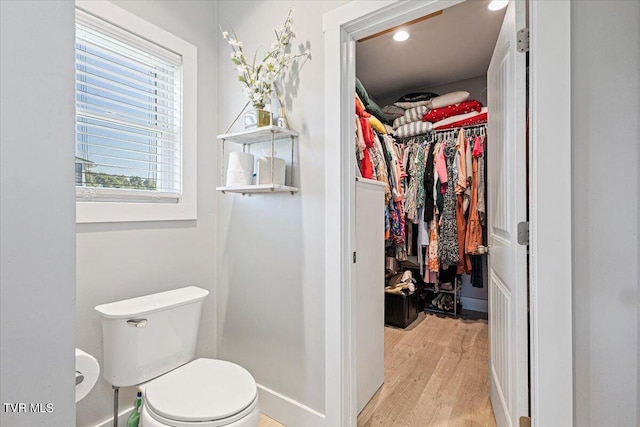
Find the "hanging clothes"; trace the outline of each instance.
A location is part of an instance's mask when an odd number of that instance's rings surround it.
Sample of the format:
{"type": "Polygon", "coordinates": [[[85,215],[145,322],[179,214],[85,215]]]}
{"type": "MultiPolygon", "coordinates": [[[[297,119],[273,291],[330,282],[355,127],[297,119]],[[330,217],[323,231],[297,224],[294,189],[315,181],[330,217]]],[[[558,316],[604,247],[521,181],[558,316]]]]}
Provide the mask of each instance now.
{"type": "Polygon", "coordinates": [[[360,123],[363,137],[366,148],[363,153],[363,158],[361,161],[361,172],[364,178],[374,179],[373,163],[371,157],[369,150],[373,147],[374,141],[373,131],[371,127],[367,118],[359,118],[360,123]]]}
{"type": "Polygon", "coordinates": [[[413,139],[405,148],[406,168],[408,173],[409,181],[405,195],[405,214],[407,218],[411,223],[416,224],[419,222],[418,217],[418,210],[424,203],[424,185],[423,181],[424,169],[424,147],[413,139]]]}
{"type": "Polygon", "coordinates": [[[441,269],[447,269],[451,266],[456,266],[459,260],[459,251],[457,238],[456,215],[456,203],[455,184],[457,177],[455,174],[454,161],[456,154],[456,142],[450,139],[444,145],[443,153],[446,160],[447,177],[448,185],[444,196],[443,211],[440,220],[440,228],[438,252],[441,269]]]}
{"type": "Polygon", "coordinates": [[[457,235],[458,251],[457,274],[465,274],[471,272],[471,263],[469,257],[465,253],[465,241],[467,224],[464,213],[464,194],[456,194],[456,225],[457,235]]]}
{"type": "Polygon", "coordinates": [[[437,176],[441,184],[445,184],[448,180],[447,171],[447,163],[445,158],[444,149],[444,143],[440,143],[440,149],[437,156],[436,164],[436,168],[437,176]]]}
{"type": "Polygon", "coordinates": [[[467,226],[467,232],[465,238],[465,253],[470,254],[478,254],[478,246],[483,244],[483,233],[479,213],[477,208],[478,200],[478,167],[479,159],[475,156],[472,160],[471,198],[469,210],[469,216],[467,226]]]}
{"type": "MultiPolygon", "coordinates": [[[[418,149],[417,156],[415,161],[416,165],[416,202],[418,209],[422,208],[424,204],[425,198],[424,177],[425,151],[426,147],[422,143],[418,144],[418,149]]],[[[414,223],[418,223],[421,216],[419,213],[414,220],[414,223]]]]}
{"type": "Polygon", "coordinates": [[[428,223],[433,219],[434,209],[434,171],[435,167],[434,156],[435,144],[431,144],[426,148],[425,168],[423,178],[425,194],[424,203],[424,214],[423,219],[428,223]]]}
{"type": "Polygon", "coordinates": [[[466,159],[465,158],[465,142],[466,140],[464,130],[461,128],[457,135],[456,146],[455,166],[457,167],[457,174],[456,185],[455,189],[457,194],[463,194],[467,187],[466,159]]]}
{"type": "Polygon", "coordinates": [[[429,236],[428,223],[423,220],[424,211],[424,207],[421,207],[418,212],[418,220],[419,218],[418,227],[417,252],[417,257],[420,273],[420,275],[423,275],[425,270],[424,268],[425,264],[424,256],[424,252],[423,248],[428,247],[429,243],[429,236]]]}
{"type": "Polygon", "coordinates": [[[429,227],[429,237],[428,260],[428,270],[431,272],[436,273],[440,270],[440,265],[438,255],[439,242],[438,239],[438,223],[436,219],[435,219],[430,222],[429,227]]]}
{"type": "Polygon", "coordinates": [[[465,242],[467,222],[466,223],[465,212],[469,202],[465,200],[465,192],[467,187],[466,157],[465,152],[466,138],[464,130],[460,128],[456,141],[456,145],[455,166],[457,166],[457,177],[455,189],[456,195],[456,224],[458,248],[459,257],[457,265],[457,274],[465,274],[471,270],[471,266],[469,258],[465,254],[465,242]]]}
{"type": "Polygon", "coordinates": [[[467,184],[465,192],[465,201],[464,212],[467,214],[470,203],[471,195],[472,165],[472,157],[473,159],[472,150],[472,143],[473,139],[469,136],[465,138],[465,156],[466,176],[467,184]]]}
{"type": "Polygon", "coordinates": [[[396,202],[390,202],[390,218],[391,238],[395,245],[404,245],[405,241],[405,227],[404,216],[402,210],[402,204],[401,200],[396,202]]]}
{"type": "Polygon", "coordinates": [[[485,158],[484,160],[485,153],[486,137],[477,137],[476,142],[479,148],[478,165],[478,199],[477,208],[479,215],[480,221],[483,226],[486,226],[485,216],[486,218],[485,193],[486,189],[485,182],[485,158]]]}
{"type": "Polygon", "coordinates": [[[356,136],[357,158],[359,162],[359,169],[361,173],[362,177],[369,179],[373,179],[373,167],[370,156],[367,144],[364,136],[365,132],[362,119],[356,116],[356,136]]]}
{"type": "Polygon", "coordinates": [[[483,257],[480,255],[470,255],[472,267],[471,276],[471,283],[473,287],[479,288],[483,288],[484,274],[483,272],[484,268],[483,257]]]}
{"type": "Polygon", "coordinates": [[[406,217],[411,223],[416,218],[418,209],[417,204],[417,178],[416,180],[417,172],[417,166],[416,161],[418,150],[418,145],[414,143],[409,143],[405,146],[404,153],[404,162],[408,177],[408,184],[406,185],[406,189],[404,201],[404,208],[406,217]]]}
{"type": "Polygon", "coordinates": [[[391,195],[387,166],[378,134],[374,133],[374,143],[370,151],[370,155],[373,163],[374,175],[378,181],[385,183],[385,205],[389,202],[391,195]]]}
{"type": "Polygon", "coordinates": [[[381,141],[385,158],[387,162],[389,180],[392,199],[394,201],[399,201],[403,199],[402,188],[400,181],[400,175],[397,156],[396,155],[394,140],[391,136],[386,135],[382,135],[382,141],[381,141]]]}

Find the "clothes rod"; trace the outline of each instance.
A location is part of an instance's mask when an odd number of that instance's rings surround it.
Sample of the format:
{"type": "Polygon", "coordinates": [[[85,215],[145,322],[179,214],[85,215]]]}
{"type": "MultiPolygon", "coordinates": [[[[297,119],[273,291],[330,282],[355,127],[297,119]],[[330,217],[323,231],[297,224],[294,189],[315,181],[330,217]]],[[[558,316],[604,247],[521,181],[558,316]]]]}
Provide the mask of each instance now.
{"type": "Polygon", "coordinates": [[[432,132],[449,132],[463,129],[465,130],[482,127],[487,127],[486,123],[482,124],[480,124],[465,126],[456,127],[444,129],[433,129],[432,132]]]}

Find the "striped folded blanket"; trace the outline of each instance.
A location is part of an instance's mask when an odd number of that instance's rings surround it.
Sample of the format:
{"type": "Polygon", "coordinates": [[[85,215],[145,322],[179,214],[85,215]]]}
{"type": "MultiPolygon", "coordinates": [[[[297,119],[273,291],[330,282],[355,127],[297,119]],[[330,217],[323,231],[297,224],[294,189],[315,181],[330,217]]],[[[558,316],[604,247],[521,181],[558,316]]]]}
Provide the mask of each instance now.
{"type": "Polygon", "coordinates": [[[433,125],[429,122],[423,122],[419,120],[401,126],[395,130],[395,137],[402,138],[414,136],[424,134],[431,130],[433,125]]]}
{"type": "Polygon", "coordinates": [[[394,120],[393,127],[395,129],[412,122],[421,121],[422,117],[428,112],[428,108],[425,106],[418,106],[405,111],[404,116],[398,118],[394,120]]]}

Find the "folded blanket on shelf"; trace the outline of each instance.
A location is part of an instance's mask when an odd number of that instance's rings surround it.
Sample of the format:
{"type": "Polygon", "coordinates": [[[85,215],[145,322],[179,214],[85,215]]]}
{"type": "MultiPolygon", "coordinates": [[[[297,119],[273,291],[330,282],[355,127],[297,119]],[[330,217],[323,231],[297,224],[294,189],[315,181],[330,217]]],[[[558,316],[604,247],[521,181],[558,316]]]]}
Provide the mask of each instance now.
{"type": "Polygon", "coordinates": [[[432,129],[432,123],[419,121],[415,121],[399,127],[400,128],[395,129],[395,137],[402,138],[409,137],[424,134],[432,129]]]}
{"type": "Polygon", "coordinates": [[[425,113],[422,118],[422,121],[434,123],[447,118],[458,115],[473,112],[480,112],[482,108],[482,104],[476,100],[472,100],[464,102],[453,104],[445,107],[433,109],[425,113]]]}
{"type": "Polygon", "coordinates": [[[388,105],[383,108],[384,115],[385,114],[390,120],[394,120],[400,117],[404,116],[405,110],[405,109],[398,107],[394,105],[388,105]]]}
{"type": "Polygon", "coordinates": [[[478,112],[475,111],[470,113],[453,116],[443,120],[437,122],[433,124],[433,130],[440,130],[453,128],[472,125],[477,124],[486,123],[488,116],[488,111],[487,107],[484,107],[478,112]]]}
{"type": "Polygon", "coordinates": [[[425,105],[432,99],[440,95],[434,93],[428,92],[419,92],[417,93],[410,93],[403,96],[397,100],[394,104],[396,106],[404,109],[408,109],[413,108],[419,106],[425,105]]]}
{"type": "Polygon", "coordinates": [[[433,109],[440,108],[459,103],[467,101],[469,98],[469,92],[463,91],[456,91],[454,92],[448,93],[434,98],[429,101],[426,105],[429,109],[433,109]]]}
{"type": "Polygon", "coordinates": [[[428,108],[425,106],[419,106],[406,110],[403,116],[395,119],[393,125],[394,129],[412,122],[421,121],[421,118],[428,112],[428,108]]]}

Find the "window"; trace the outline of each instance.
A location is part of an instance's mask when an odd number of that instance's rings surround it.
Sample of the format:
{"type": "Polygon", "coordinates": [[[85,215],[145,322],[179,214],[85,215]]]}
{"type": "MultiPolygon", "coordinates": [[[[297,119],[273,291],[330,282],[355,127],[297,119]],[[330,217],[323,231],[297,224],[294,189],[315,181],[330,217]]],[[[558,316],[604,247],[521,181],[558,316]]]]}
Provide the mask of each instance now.
{"type": "Polygon", "coordinates": [[[75,70],[76,92],[76,193],[78,222],[98,222],[185,219],[196,219],[195,202],[195,96],[196,74],[195,47],[171,34],[108,2],[76,2],[76,59],[75,70]]]}

